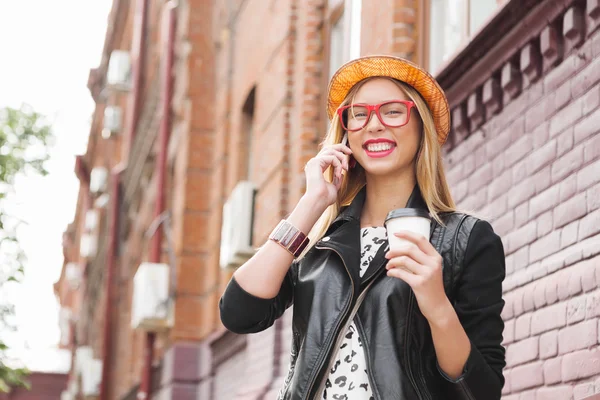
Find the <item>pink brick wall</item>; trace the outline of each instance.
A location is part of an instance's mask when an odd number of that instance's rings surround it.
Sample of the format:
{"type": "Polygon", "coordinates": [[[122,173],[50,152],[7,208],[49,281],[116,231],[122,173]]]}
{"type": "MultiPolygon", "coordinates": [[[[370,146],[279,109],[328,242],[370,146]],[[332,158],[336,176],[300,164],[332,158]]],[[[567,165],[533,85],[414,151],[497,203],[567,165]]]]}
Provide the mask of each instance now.
{"type": "MultiPolygon", "coordinates": [[[[506,385],[503,392],[506,400],[582,399],[600,390],[600,352],[598,348],[600,323],[600,127],[600,34],[592,32],[593,24],[585,25],[579,16],[595,14],[593,3],[583,7],[580,1],[573,10],[561,13],[563,32],[551,24],[530,44],[513,50],[522,63],[508,70],[508,79],[502,80],[495,73],[479,91],[463,99],[464,114],[454,112],[454,135],[445,157],[450,184],[459,207],[491,220],[497,232],[502,236],[506,252],[507,276],[504,286],[506,305],[503,314],[506,324],[504,343],[507,349],[506,385]]],[[[219,367],[218,376],[237,376],[236,398],[253,398],[271,380],[267,398],[273,398],[287,367],[291,324],[289,312],[279,329],[248,336],[243,358],[246,365],[241,373],[236,363],[236,374],[227,374],[225,363],[219,367]]],[[[318,112],[315,107],[316,94],[293,90],[292,105],[310,117],[302,119],[294,111],[288,118],[293,124],[289,139],[284,139],[280,128],[269,127],[272,140],[288,140],[292,143],[290,180],[282,182],[289,186],[290,199],[284,200],[289,208],[302,190],[301,167],[315,145],[309,140],[318,135],[318,112]]],[[[314,48],[312,25],[321,18],[320,0],[293,4],[298,16],[292,32],[296,36],[295,63],[306,63],[306,70],[293,63],[287,66],[294,69],[294,89],[305,89],[320,81],[312,66],[323,62],[314,48]]],[[[265,97],[275,79],[270,75],[266,82],[258,77],[259,96],[257,105],[270,104],[265,97]]],[[[239,49],[253,72],[262,58],[239,49]]],[[[234,87],[249,87],[247,71],[244,77],[235,77],[234,87]]],[[[267,226],[257,227],[257,240],[262,242],[267,226]]],[[[374,15],[367,7],[362,21],[370,21],[374,15]]],[[[212,383],[217,392],[224,390],[217,378],[212,383]]],[[[279,179],[272,195],[280,194],[279,179]]],[[[235,173],[230,170],[229,187],[235,173]]],[[[276,18],[288,18],[282,11],[276,18]]]]}
{"type": "MultiPolygon", "coordinates": [[[[523,91],[513,99],[504,92],[505,107],[484,121],[446,155],[449,180],[459,206],[492,220],[505,245],[507,274],[504,286],[506,304],[503,314],[506,324],[504,341],[507,351],[506,385],[503,392],[505,400],[582,399],[600,391],[600,151],[600,32],[591,32],[580,20],[573,30],[581,36],[580,47],[569,48],[569,39],[565,36],[565,59],[553,68],[549,66],[530,83],[524,75],[523,91]]],[[[568,11],[563,17],[566,24],[571,16],[568,11]]],[[[576,13],[586,11],[576,7],[576,13]]],[[[471,124],[477,116],[472,113],[471,124]]]]}
{"type": "MultiPolygon", "coordinates": [[[[592,1],[560,14],[562,32],[551,24],[531,43],[514,51],[521,64],[507,70],[509,80],[501,80],[496,70],[493,77],[475,76],[475,80],[488,79],[476,92],[469,94],[453,112],[454,130],[445,158],[452,190],[459,206],[491,220],[506,245],[507,277],[504,285],[507,358],[505,400],[582,399],[600,390],[600,352],[598,348],[600,325],[600,140],[600,34],[592,32],[592,23],[583,24],[581,16],[599,15],[592,1]]],[[[323,132],[323,87],[322,71],[326,64],[323,37],[327,5],[323,0],[269,2],[251,1],[234,3],[235,29],[230,32],[225,25],[226,3],[215,3],[213,32],[219,45],[215,51],[215,95],[218,105],[214,139],[207,145],[213,157],[208,232],[210,266],[216,269],[222,200],[245,173],[241,109],[250,89],[256,85],[254,174],[259,186],[255,232],[256,244],[260,244],[274,224],[294,205],[303,189],[302,166],[315,150],[323,132]],[[228,68],[233,67],[233,75],[228,77],[228,68]]],[[[198,398],[233,399],[275,398],[288,365],[292,315],[288,312],[275,328],[245,338],[245,345],[225,356],[228,346],[214,346],[220,339],[204,339],[198,352],[199,376],[172,378],[182,385],[196,385],[198,398]]],[[[389,53],[401,53],[389,40],[364,45],[389,53]]],[[[207,309],[198,338],[212,328],[214,308],[207,309]]],[[[222,290],[230,275],[222,271],[209,293],[222,290]]],[[[363,6],[363,21],[376,21],[378,9],[363,6]]],[[[415,2],[394,1],[394,8],[415,2]]],[[[363,23],[363,40],[370,35],[363,23]]],[[[198,315],[198,310],[190,308],[190,315],[198,315]]]]}

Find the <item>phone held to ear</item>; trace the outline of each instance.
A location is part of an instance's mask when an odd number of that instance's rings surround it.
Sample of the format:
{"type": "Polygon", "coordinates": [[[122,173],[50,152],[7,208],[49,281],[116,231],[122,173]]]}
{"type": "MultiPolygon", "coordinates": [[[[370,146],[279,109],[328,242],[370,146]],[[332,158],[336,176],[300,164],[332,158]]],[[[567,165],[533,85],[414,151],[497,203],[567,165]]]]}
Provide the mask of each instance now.
{"type": "MultiPolygon", "coordinates": [[[[356,164],[356,161],[352,155],[349,155],[349,168],[354,168],[356,164]]],[[[348,138],[348,137],[347,133],[345,133],[342,139],[341,144],[347,146],[348,138]]]]}

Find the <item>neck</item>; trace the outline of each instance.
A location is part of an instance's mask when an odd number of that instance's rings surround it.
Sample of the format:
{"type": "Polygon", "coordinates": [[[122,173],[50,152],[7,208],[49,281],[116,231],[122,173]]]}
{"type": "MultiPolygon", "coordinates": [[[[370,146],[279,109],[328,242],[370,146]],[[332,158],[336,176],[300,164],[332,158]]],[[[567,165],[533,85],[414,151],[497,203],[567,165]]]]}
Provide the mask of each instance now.
{"type": "Polygon", "coordinates": [[[378,226],[383,226],[387,215],[393,209],[406,207],[409,198],[416,184],[416,177],[412,168],[404,173],[393,177],[383,176],[373,176],[367,175],[366,180],[366,196],[361,215],[361,227],[378,226]]]}

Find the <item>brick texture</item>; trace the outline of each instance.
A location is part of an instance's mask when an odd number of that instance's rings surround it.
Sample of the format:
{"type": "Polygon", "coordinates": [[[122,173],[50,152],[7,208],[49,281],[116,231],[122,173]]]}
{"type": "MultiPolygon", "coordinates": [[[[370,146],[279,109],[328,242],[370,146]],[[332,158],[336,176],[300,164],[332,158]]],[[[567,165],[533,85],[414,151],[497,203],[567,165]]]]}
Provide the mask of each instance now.
{"type": "MultiPolygon", "coordinates": [[[[598,14],[597,2],[581,2],[564,14],[566,34],[549,25],[540,35],[544,71],[537,82],[525,86],[520,93],[507,92],[510,88],[503,87],[505,103],[497,113],[481,123],[487,139],[481,143],[477,131],[460,133],[460,142],[448,154],[450,187],[460,187],[459,206],[469,209],[479,203],[474,197],[484,198],[479,211],[490,219],[505,244],[507,276],[504,283],[505,308],[502,315],[506,322],[503,343],[506,348],[507,366],[503,399],[582,399],[600,392],[599,330],[600,326],[600,295],[598,291],[600,259],[600,220],[598,216],[600,168],[599,134],[597,125],[600,83],[597,58],[584,58],[594,53],[594,40],[600,41],[597,30],[583,40],[585,27],[580,16],[586,7],[598,14]],[[515,120],[516,108],[524,120],[524,128],[506,129],[509,120],[515,120]],[[484,148],[488,160],[475,168],[472,160],[484,148]],[[490,204],[505,195],[504,207],[490,204]],[[565,39],[568,43],[565,48],[559,44],[565,39]]],[[[534,53],[529,49],[520,56],[530,62],[534,53]]],[[[518,72],[514,70],[511,79],[517,80],[518,72]]]]}
{"type": "MultiPolygon", "coordinates": [[[[218,319],[217,301],[233,272],[219,268],[222,206],[239,180],[251,180],[257,187],[253,244],[260,247],[275,224],[290,211],[305,189],[303,166],[316,152],[327,126],[323,105],[329,64],[327,35],[334,15],[344,7],[345,0],[220,1],[190,0],[178,2],[174,86],[166,202],[170,215],[162,249],[163,262],[174,262],[176,296],[173,328],[157,337],[154,361],[163,377],[155,385],[157,398],[236,399],[274,398],[288,369],[292,316],[287,312],[270,330],[243,338],[226,334],[218,319]]],[[[448,180],[459,209],[469,210],[489,220],[503,240],[506,256],[506,278],[503,284],[506,358],[504,400],[582,399],[600,391],[600,91],[600,2],[566,0],[553,20],[493,70],[464,70],[465,76],[482,84],[468,94],[447,86],[448,93],[462,93],[463,98],[451,98],[453,127],[444,155],[448,180]]],[[[125,398],[140,381],[144,352],[144,333],[130,329],[132,280],[139,263],[148,259],[148,230],[152,225],[156,178],[153,173],[161,111],[159,107],[164,6],[151,1],[143,93],[138,130],[127,172],[138,171],[139,183],[123,211],[113,331],[109,400],[125,398]]],[[[361,20],[361,54],[393,53],[420,62],[426,59],[419,34],[426,11],[417,0],[383,0],[375,7],[363,0],[361,20]]],[[[103,350],[104,303],[103,258],[90,262],[86,293],[69,291],[63,275],[55,287],[63,305],[71,307],[80,318],[76,328],[79,343],[91,344],[97,357],[103,350]]],[[[85,161],[92,166],[108,162],[112,167],[122,160],[122,138],[100,141],[103,104],[97,104],[85,161]]],[[[107,47],[130,49],[132,44],[136,1],[116,9],[107,47]]],[[[66,234],[65,256],[83,264],[76,251],[86,209],[94,205],[84,189],[80,194],[74,222],[66,234]]],[[[127,94],[109,99],[121,105],[129,118],[127,94]]]]}

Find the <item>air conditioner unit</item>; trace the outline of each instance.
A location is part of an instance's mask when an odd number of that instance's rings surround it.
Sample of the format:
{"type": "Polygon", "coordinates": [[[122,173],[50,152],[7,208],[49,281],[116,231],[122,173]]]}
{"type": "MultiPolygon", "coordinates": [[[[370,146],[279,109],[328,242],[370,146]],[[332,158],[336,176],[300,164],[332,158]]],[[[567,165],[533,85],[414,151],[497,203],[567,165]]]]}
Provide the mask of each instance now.
{"type": "Polygon", "coordinates": [[[97,235],[93,234],[86,233],[81,236],[80,243],[80,253],[81,257],[86,258],[91,258],[95,256],[97,251],[97,235]]]}
{"type": "Polygon", "coordinates": [[[134,277],[133,284],[132,313],[131,325],[135,329],[139,328],[143,330],[154,332],[164,331],[172,326],[172,317],[173,313],[171,309],[172,305],[169,298],[169,276],[170,268],[167,264],[159,263],[142,263],[139,267],[134,277]]]}
{"type": "Polygon", "coordinates": [[[65,267],[65,277],[68,284],[71,289],[77,289],[82,281],[82,272],[79,264],[73,262],[69,262],[65,267]]]}
{"type": "Polygon", "coordinates": [[[252,237],[256,188],[252,182],[246,181],[240,181],[233,190],[229,198],[224,205],[221,235],[220,256],[220,266],[225,269],[238,267],[246,261],[256,252],[252,245],[252,237]]]}
{"type": "Polygon", "coordinates": [[[102,361],[97,359],[91,358],[84,364],[81,373],[81,385],[82,393],[85,398],[89,396],[98,396],[100,387],[102,371],[102,361]]]}
{"type": "Polygon", "coordinates": [[[108,172],[106,168],[102,167],[94,167],[90,174],[90,191],[95,194],[106,192],[107,186],[108,172]]]}
{"type": "Polygon", "coordinates": [[[122,126],[122,111],[120,107],[116,106],[109,106],[105,108],[103,122],[103,127],[102,136],[106,139],[110,138],[114,134],[121,132],[122,126]]]}
{"type": "Polygon", "coordinates": [[[85,230],[88,232],[95,232],[98,226],[99,213],[95,210],[89,210],[86,212],[85,221],[85,230]]]}
{"type": "Polygon", "coordinates": [[[75,397],[71,392],[67,391],[63,391],[61,394],[60,400],[75,400],[75,397]]]}
{"type": "Polygon", "coordinates": [[[107,75],[107,86],[112,89],[119,91],[128,91],[131,86],[131,64],[129,52],[122,50],[114,50],[111,54],[108,66],[107,75]]]}
{"type": "Polygon", "coordinates": [[[83,371],[89,360],[93,359],[93,349],[89,346],[78,346],[75,351],[75,366],[74,370],[76,375],[79,376],[83,373],[83,371]]]}
{"type": "Polygon", "coordinates": [[[95,200],[94,205],[95,208],[104,209],[106,209],[110,199],[110,197],[108,193],[104,193],[101,195],[95,200]]]}
{"type": "Polygon", "coordinates": [[[71,399],[76,400],[79,392],[79,381],[78,377],[75,377],[75,379],[69,379],[69,382],[66,391],[62,393],[66,393],[71,396],[71,399]]]}
{"type": "Polygon", "coordinates": [[[69,308],[61,307],[59,313],[59,318],[60,340],[60,344],[64,346],[68,345],[70,341],[71,319],[72,313],[69,308]]]}

